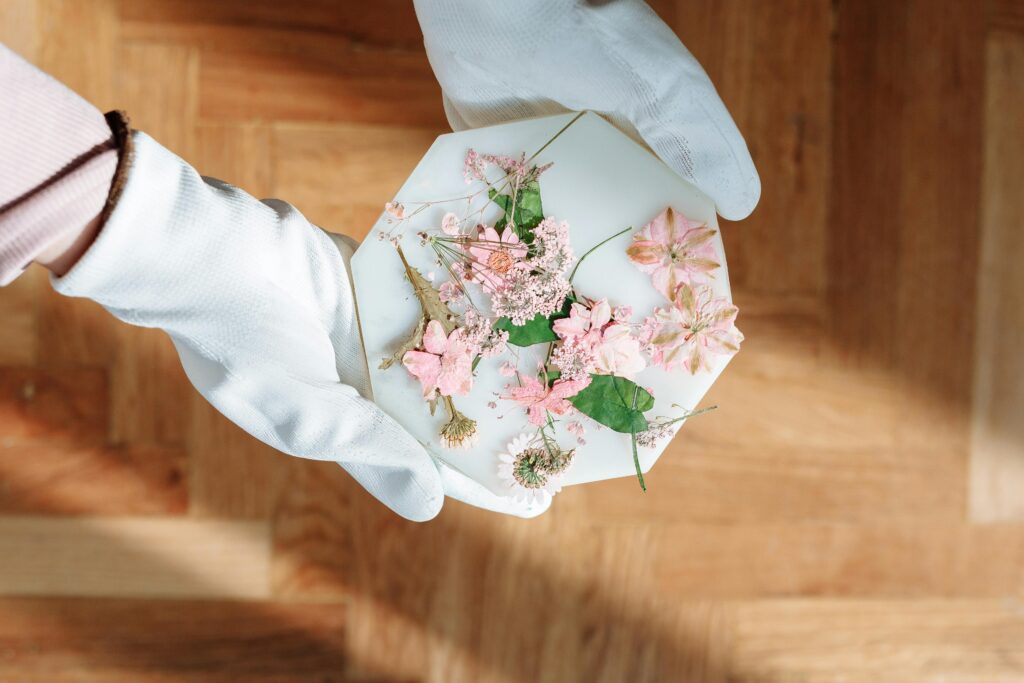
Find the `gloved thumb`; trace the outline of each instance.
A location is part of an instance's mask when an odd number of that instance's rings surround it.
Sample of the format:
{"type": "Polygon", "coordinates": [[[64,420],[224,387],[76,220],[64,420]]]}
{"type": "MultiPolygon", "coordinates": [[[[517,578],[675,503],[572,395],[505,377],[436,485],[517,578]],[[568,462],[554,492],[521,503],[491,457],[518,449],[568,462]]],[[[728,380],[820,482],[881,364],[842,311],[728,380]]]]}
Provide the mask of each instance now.
{"type": "Polygon", "coordinates": [[[443,503],[444,493],[440,475],[423,447],[396,422],[350,386],[337,382],[315,382],[298,378],[272,368],[227,368],[204,355],[185,340],[173,339],[188,378],[200,393],[220,412],[263,442],[287,454],[299,457],[338,462],[374,496],[398,514],[413,521],[425,521],[437,515],[443,503]]]}

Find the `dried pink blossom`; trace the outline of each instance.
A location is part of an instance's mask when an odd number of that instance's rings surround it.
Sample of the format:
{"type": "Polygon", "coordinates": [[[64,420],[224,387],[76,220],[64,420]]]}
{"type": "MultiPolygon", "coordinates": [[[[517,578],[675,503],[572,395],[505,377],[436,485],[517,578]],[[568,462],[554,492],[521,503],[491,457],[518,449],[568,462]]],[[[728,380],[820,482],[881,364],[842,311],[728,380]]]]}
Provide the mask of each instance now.
{"type": "Polygon", "coordinates": [[[405,218],[405,208],[401,203],[395,202],[387,202],[385,205],[385,211],[390,215],[396,219],[401,220],[405,218]]]}
{"type": "Polygon", "coordinates": [[[527,255],[527,248],[513,230],[507,229],[500,233],[492,226],[478,226],[478,236],[474,239],[465,241],[464,245],[470,259],[469,264],[474,280],[482,284],[485,290],[493,291],[503,285],[507,277],[527,255]]]}
{"type": "Polygon", "coordinates": [[[468,151],[464,161],[464,178],[467,185],[475,181],[481,181],[486,182],[486,176],[483,161],[475,150],[471,148],[468,151]]]}
{"type": "Polygon", "coordinates": [[[611,306],[606,299],[601,299],[588,307],[577,302],[571,306],[569,317],[554,321],[553,328],[556,334],[563,339],[563,349],[571,340],[574,346],[579,345],[589,348],[593,360],[590,370],[598,374],[611,374],[631,378],[647,366],[643,357],[641,343],[633,334],[628,325],[611,321],[611,306]]]}
{"type": "Polygon", "coordinates": [[[676,290],[671,306],[656,309],[653,316],[646,319],[643,325],[643,336],[648,345],[654,363],[670,370],[680,364],[693,375],[702,370],[710,370],[709,355],[732,355],[738,351],[744,335],[734,326],[738,309],[724,298],[716,298],[711,287],[706,285],[693,287],[683,282],[676,290]]]}
{"type": "Polygon", "coordinates": [[[553,324],[553,331],[564,340],[572,338],[582,338],[590,344],[596,343],[600,337],[600,330],[611,321],[611,307],[606,299],[601,299],[589,307],[584,304],[576,302],[571,305],[569,317],[556,320],[553,324]]]}
{"type": "Polygon", "coordinates": [[[445,396],[459,395],[468,393],[472,387],[472,362],[475,352],[474,347],[466,342],[461,329],[454,330],[446,338],[443,326],[437,320],[433,320],[427,325],[423,338],[423,350],[412,350],[405,353],[402,359],[402,363],[410,373],[421,382],[424,399],[433,399],[436,391],[445,396]]]}
{"type": "Polygon", "coordinates": [[[571,434],[575,436],[579,445],[585,445],[585,429],[582,423],[578,421],[570,421],[566,426],[567,431],[571,434]]]}
{"type": "Polygon", "coordinates": [[[464,298],[464,292],[461,286],[454,282],[450,281],[446,281],[438,287],[439,297],[443,303],[458,303],[464,298]]]}
{"type": "Polygon", "coordinates": [[[593,346],[585,341],[582,337],[571,337],[559,344],[552,353],[551,360],[552,364],[559,368],[562,378],[572,380],[583,379],[595,370],[595,356],[593,346]]]}
{"type": "Polygon", "coordinates": [[[545,424],[548,412],[558,415],[564,415],[574,409],[567,399],[574,396],[588,386],[591,380],[589,376],[585,379],[575,380],[556,380],[550,388],[534,376],[523,376],[521,386],[515,387],[510,387],[510,395],[502,397],[508,400],[514,400],[526,408],[529,422],[537,426],[541,426],[545,424]]]}
{"type": "Polygon", "coordinates": [[[566,272],[572,264],[574,256],[570,241],[568,223],[548,217],[541,221],[533,230],[533,242],[528,266],[533,270],[562,274],[566,272]]]}
{"type": "Polygon", "coordinates": [[[517,368],[513,363],[509,362],[505,362],[499,367],[498,371],[501,376],[508,377],[514,377],[517,373],[517,368]]]}
{"type": "Polygon", "coordinates": [[[459,235],[460,229],[460,220],[456,214],[449,212],[444,215],[441,222],[441,229],[444,234],[451,236],[459,235]]]}
{"type": "Polygon", "coordinates": [[[634,241],[627,250],[627,255],[643,272],[651,273],[653,286],[671,300],[678,285],[684,282],[692,284],[707,282],[712,271],[719,267],[712,239],[716,232],[704,224],[689,220],[681,213],[668,207],[633,236],[634,241]]]}
{"type": "Polygon", "coordinates": [[[633,310],[632,306],[626,305],[621,305],[614,308],[612,316],[615,321],[624,323],[629,321],[633,314],[633,310]]]}
{"type": "Polygon", "coordinates": [[[532,272],[524,268],[515,268],[507,276],[502,286],[496,289],[492,295],[491,305],[495,315],[507,317],[516,325],[522,325],[538,315],[547,316],[561,309],[571,289],[571,284],[562,275],[545,272],[532,272]]]}
{"type": "Polygon", "coordinates": [[[481,316],[472,309],[466,312],[463,318],[463,326],[462,331],[465,341],[484,357],[492,357],[503,353],[507,347],[507,342],[509,334],[507,331],[494,329],[492,319],[481,316]]]}
{"type": "Polygon", "coordinates": [[[604,374],[615,375],[631,379],[646,367],[646,362],[642,354],[642,345],[626,324],[613,323],[602,329],[600,339],[593,347],[595,356],[594,371],[598,374],[604,374]]]}

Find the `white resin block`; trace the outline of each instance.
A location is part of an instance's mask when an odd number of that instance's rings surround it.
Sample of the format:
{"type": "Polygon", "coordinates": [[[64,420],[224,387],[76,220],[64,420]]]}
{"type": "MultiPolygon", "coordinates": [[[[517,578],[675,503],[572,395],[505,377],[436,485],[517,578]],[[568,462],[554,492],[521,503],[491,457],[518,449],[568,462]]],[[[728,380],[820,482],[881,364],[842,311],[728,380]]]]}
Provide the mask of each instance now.
{"type": "MultiPolygon", "coordinates": [[[[694,220],[718,230],[714,204],[647,150],[594,113],[586,113],[537,156],[536,164],[555,163],[539,180],[545,215],[569,222],[576,258],[603,239],[632,225],[636,229],[602,246],[584,262],[574,280],[575,289],[591,299],[607,297],[612,305],[632,305],[636,323],[667,301],[652,285],[650,276],[640,271],[625,255],[633,234],[669,205],[694,220]]],[[[524,411],[514,402],[498,399],[509,379],[496,372],[506,356],[481,360],[471,394],[456,399],[459,410],[479,423],[480,441],[471,450],[450,450],[441,445],[438,434],[447,417],[442,407],[431,417],[418,382],[399,363],[384,371],[378,368],[381,359],[392,354],[415,326],[422,314],[394,247],[377,236],[394,228],[383,215],[356,253],[352,263],[361,326],[375,401],[439,458],[501,495],[509,493],[497,477],[498,454],[519,432],[532,431],[524,411]],[[498,403],[496,410],[486,406],[491,400],[498,403]]],[[[484,153],[530,156],[576,116],[565,114],[439,136],[395,196],[405,205],[467,195],[462,163],[469,147],[484,153]]],[[[574,464],[564,479],[566,485],[635,475],[630,436],[609,430],[582,416],[587,429],[586,445],[578,447],[574,464]]],[[[676,417],[684,413],[672,403],[694,409],[728,362],[729,356],[711,356],[712,371],[693,375],[681,368],[669,372],[649,365],[634,381],[653,392],[656,406],[646,416],[676,417]]],[[[438,227],[445,212],[466,207],[457,205],[436,205],[420,213],[403,226],[402,247],[411,264],[425,274],[434,273],[436,285],[448,277],[429,247],[420,247],[415,231],[438,227]]],[[[714,245],[720,265],[711,284],[717,296],[732,300],[721,234],[715,234],[714,245]]],[[[638,451],[642,470],[649,471],[668,444],[667,438],[656,448],[638,451]]],[[[521,370],[547,346],[540,345],[519,352],[521,370]]],[[[483,216],[492,224],[502,213],[492,204],[483,216]]],[[[561,429],[558,442],[567,449],[576,443],[561,429]]]]}

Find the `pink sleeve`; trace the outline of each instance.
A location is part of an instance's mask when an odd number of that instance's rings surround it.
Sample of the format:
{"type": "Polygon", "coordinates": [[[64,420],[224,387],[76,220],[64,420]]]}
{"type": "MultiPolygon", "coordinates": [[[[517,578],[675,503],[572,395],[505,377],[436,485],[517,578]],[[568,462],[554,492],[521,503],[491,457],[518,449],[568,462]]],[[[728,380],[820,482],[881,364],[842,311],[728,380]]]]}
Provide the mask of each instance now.
{"type": "Polygon", "coordinates": [[[107,200],[118,161],[117,147],[109,125],[100,111],[62,84],[0,44],[0,184],[0,286],[11,282],[45,249],[72,231],[79,230],[100,214],[107,200]]]}

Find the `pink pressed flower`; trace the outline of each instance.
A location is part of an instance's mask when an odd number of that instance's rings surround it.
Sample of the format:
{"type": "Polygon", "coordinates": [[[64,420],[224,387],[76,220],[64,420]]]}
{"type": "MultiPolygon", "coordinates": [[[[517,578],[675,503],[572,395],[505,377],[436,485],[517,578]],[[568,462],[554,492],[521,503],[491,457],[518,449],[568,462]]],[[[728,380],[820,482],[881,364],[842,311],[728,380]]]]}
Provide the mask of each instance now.
{"type": "Polygon", "coordinates": [[[548,216],[534,228],[533,233],[534,238],[531,256],[527,265],[531,270],[562,274],[567,271],[573,261],[574,257],[570,242],[568,222],[563,221],[559,222],[548,216]]]}
{"type": "Polygon", "coordinates": [[[405,208],[401,203],[395,202],[389,202],[385,204],[385,211],[396,219],[400,220],[405,217],[405,208]]]}
{"type": "Polygon", "coordinates": [[[585,429],[582,423],[578,421],[571,421],[566,426],[567,431],[576,437],[577,441],[580,445],[585,445],[585,429]]]}
{"type": "Polygon", "coordinates": [[[607,299],[600,299],[589,308],[582,304],[574,303],[570,309],[570,317],[556,320],[552,326],[556,334],[564,341],[558,352],[558,362],[568,364],[572,358],[569,349],[577,345],[583,345],[589,350],[591,358],[590,370],[598,374],[611,374],[631,378],[646,366],[639,340],[632,334],[628,325],[612,321],[612,310],[607,299]]]}
{"type": "Polygon", "coordinates": [[[486,226],[478,226],[478,237],[465,243],[470,259],[469,263],[473,279],[482,284],[485,290],[494,291],[503,284],[510,273],[527,254],[527,248],[512,229],[506,229],[500,235],[494,227],[486,226]]]}
{"type": "Polygon", "coordinates": [[[633,307],[626,305],[622,305],[614,308],[612,317],[617,322],[622,322],[624,323],[629,321],[633,314],[633,307]]]}
{"type": "Polygon", "coordinates": [[[719,267],[712,239],[716,232],[704,224],[691,221],[682,214],[669,207],[633,236],[634,242],[627,250],[628,257],[643,271],[651,274],[653,286],[671,300],[676,289],[681,282],[696,283],[707,282],[710,278],[710,272],[719,267]]]}
{"type": "Polygon", "coordinates": [[[443,216],[441,224],[441,231],[447,235],[452,236],[459,234],[460,228],[460,222],[456,214],[449,212],[443,216]]]}
{"type": "Polygon", "coordinates": [[[593,346],[585,341],[584,337],[569,337],[556,347],[551,356],[551,363],[560,370],[562,378],[572,380],[586,378],[595,368],[595,356],[593,346]]]}
{"type": "Polygon", "coordinates": [[[545,272],[532,272],[527,268],[514,268],[506,277],[504,283],[492,293],[491,305],[495,315],[507,317],[516,325],[522,325],[538,315],[547,316],[561,309],[571,289],[571,284],[560,274],[545,272]]]}
{"type": "Polygon", "coordinates": [[[644,337],[648,343],[653,362],[669,370],[680,364],[692,374],[702,370],[710,370],[708,354],[731,355],[737,352],[744,336],[734,325],[738,309],[724,298],[715,298],[710,286],[692,287],[684,282],[677,289],[671,306],[657,309],[644,323],[644,337]]]}
{"type": "Polygon", "coordinates": [[[502,398],[515,401],[526,407],[529,423],[542,427],[545,423],[548,412],[558,415],[563,415],[572,410],[573,406],[567,399],[574,396],[588,386],[591,380],[589,376],[580,380],[556,380],[550,388],[534,376],[524,376],[521,381],[521,386],[510,388],[510,395],[502,398]]]}
{"type": "Polygon", "coordinates": [[[438,291],[440,300],[444,303],[457,303],[462,300],[464,293],[461,287],[453,281],[446,281],[439,286],[438,291]]]}
{"type": "Polygon", "coordinates": [[[516,366],[510,362],[504,362],[499,368],[499,374],[505,377],[511,377],[516,375],[517,371],[516,366]]]}
{"type": "Polygon", "coordinates": [[[464,177],[466,184],[471,184],[474,180],[486,182],[486,176],[483,161],[475,150],[471,148],[468,151],[464,161],[464,177]]]}
{"type": "Polygon", "coordinates": [[[594,371],[598,374],[606,374],[619,376],[631,379],[646,367],[646,362],[642,354],[640,341],[632,334],[630,328],[626,325],[618,323],[612,323],[603,329],[600,334],[600,338],[593,346],[595,358],[594,371]]]}
{"type": "Polygon", "coordinates": [[[402,358],[402,362],[409,372],[421,382],[424,399],[433,399],[436,391],[445,396],[460,395],[468,393],[472,387],[472,363],[475,349],[464,340],[461,329],[456,329],[446,337],[442,325],[433,319],[427,326],[423,338],[423,350],[408,351],[402,358]]]}
{"type": "Polygon", "coordinates": [[[570,309],[569,317],[556,320],[553,324],[553,330],[561,339],[580,338],[591,344],[596,343],[600,337],[600,330],[611,321],[611,307],[606,299],[601,299],[588,308],[585,304],[573,303],[570,309]]]}

